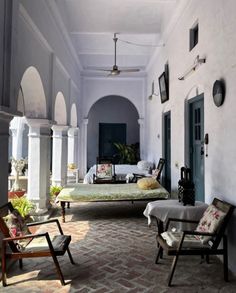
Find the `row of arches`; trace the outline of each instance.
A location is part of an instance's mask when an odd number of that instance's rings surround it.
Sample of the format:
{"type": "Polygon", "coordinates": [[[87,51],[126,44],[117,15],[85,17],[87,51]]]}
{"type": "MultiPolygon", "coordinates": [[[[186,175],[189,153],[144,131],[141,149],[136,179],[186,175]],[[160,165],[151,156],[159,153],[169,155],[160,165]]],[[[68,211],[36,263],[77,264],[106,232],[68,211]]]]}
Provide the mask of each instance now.
{"type": "Polygon", "coordinates": [[[16,159],[28,158],[28,184],[27,197],[35,202],[39,212],[43,212],[47,210],[49,203],[50,184],[63,186],[67,180],[67,167],[69,163],[76,165],[78,164],[78,123],[76,103],[77,97],[70,99],[70,97],[65,97],[62,91],[58,91],[51,99],[46,97],[44,87],[38,70],[31,65],[24,73],[22,77],[18,94],[16,107],[18,116],[16,116],[11,120],[10,125],[9,154],[8,158],[12,157],[16,159]]]}
{"type": "Polygon", "coordinates": [[[70,113],[68,114],[66,99],[61,91],[57,93],[55,98],[50,108],[50,102],[46,98],[42,80],[38,71],[35,67],[31,66],[32,67],[27,68],[23,75],[20,85],[17,102],[17,110],[21,112],[25,116],[29,118],[50,118],[58,124],[65,125],[69,122],[72,127],[77,127],[77,112],[75,102],[71,105],[70,109],[70,113]],[[52,107],[53,111],[50,115],[49,111],[52,107]],[[68,121],[68,116],[70,117],[70,121],[68,121]]]}

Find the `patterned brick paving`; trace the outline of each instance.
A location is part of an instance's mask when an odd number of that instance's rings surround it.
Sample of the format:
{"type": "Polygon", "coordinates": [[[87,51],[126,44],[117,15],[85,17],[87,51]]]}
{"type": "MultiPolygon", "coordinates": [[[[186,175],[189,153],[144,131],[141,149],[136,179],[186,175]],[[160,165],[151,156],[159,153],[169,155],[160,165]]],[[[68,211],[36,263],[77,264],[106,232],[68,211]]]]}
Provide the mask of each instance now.
{"type": "MultiPolygon", "coordinates": [[[[211,264],[200,263],[199,257],[192,258],[186,257],[180,258],[173,282],[175,286],[168,288],[166,284],[166,279],[171,263],[171,258],[166,257],[161,263],[155,266],[154,262],[156,251],[155,237],[156,233],[154,225],[150,230],[147,226],[147,220],[142,214],[146,204],[139,202],[133,204],[125,202],[123,203],[106,203],[72,204],[71,209],[67,210],[66,223],[62,224],[64,232],[72,235],[71,251],[75,261],[76,265],[70,263],[67,255],[60,257],[59,261],[67,283],[65,287],[61,286],[54,269],[54,264],[50,258],[24,260],[23,270],[19,269],[17,263],[13,266],[8,274],[8,288],[0,287],[0,292],[40,292],[51,293],[78,292],[82,293],[93,292],[100,293],[109,292],[120,293],[153,292],[157,293],[162,292],[218,292],[225,293],[236,292],[236,278],[230,275],[230,283],[223,282],[222,266],[217,259],[211,258],[211,264]]],[[[53,234],[56,230],[55,226],[51,225],[46,229],[53,234]]]]}

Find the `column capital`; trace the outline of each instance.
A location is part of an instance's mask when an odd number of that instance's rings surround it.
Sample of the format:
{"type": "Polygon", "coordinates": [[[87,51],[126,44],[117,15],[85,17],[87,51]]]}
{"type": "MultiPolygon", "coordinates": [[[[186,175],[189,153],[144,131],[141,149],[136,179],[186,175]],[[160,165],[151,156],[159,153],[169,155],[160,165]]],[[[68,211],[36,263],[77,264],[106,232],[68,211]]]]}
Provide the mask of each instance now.
{"type": "Polygon", "coordinates": [[[36,119],[26,118],[26,122],[29,127],[29,137],[34,137],[49,136],[50,134],[50,130],[52,123],[52,121],[47,119],[36,119]]]}
{"type": "Polygon", "coordinates": [[[68,132],[69,126],[65,125],[53,125],[51,129],[53,130],[53,137],[55,138],[59,138],[68,136],[68,132]]]}
{"type": "Polygon", "coordinates": [[[54,131],[60,132],[67,131],[68,131],[69,127],[70,126],[64,125],[58,125],[56,124],[54,125],[50,128],[54,131]]]}
{"type": "Polygon", "coordinates": [[[79,128],[77,127],[70,127],[68,130],[68,136],[71,137],[79,135],[78,134],[78,132],[79,128]]]}
{"type": "Polygon", "coordinates": [[[38,118],[34,119],[30,118],[26,118],[26,123],[27,123],[29,127],[37,128],[46,127],[51,127],[53,123],[53,121],[46,119],[42,119],[38,118]]]}

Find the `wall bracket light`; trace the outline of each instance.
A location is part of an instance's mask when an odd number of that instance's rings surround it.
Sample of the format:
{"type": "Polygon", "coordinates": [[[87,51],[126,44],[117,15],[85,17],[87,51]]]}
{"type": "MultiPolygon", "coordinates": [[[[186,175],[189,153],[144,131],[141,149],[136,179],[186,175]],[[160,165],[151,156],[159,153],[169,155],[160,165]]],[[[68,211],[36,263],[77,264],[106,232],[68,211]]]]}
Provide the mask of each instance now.
{"type": "Polygon", "coordinates": [[[155,93],[154,82],[153,80],[152,85],[152,90],[151,95],[148,96],[148,99],[151,100],[153,100],[151,99],[155,96],[159,96],[157,95],[159,94],[155,93]]]}
{"type": "Polygon", "coordinates": [[[192,72],[196,71],[197,68],[201,65],[205,63],[206,63],[206,58],[200,58],[199,55],[195,58],[193,65],[187,70],[186,70],[184,74],[177,79],[181,80],[185,80],[187,76],[191,74],[192,72]]]}

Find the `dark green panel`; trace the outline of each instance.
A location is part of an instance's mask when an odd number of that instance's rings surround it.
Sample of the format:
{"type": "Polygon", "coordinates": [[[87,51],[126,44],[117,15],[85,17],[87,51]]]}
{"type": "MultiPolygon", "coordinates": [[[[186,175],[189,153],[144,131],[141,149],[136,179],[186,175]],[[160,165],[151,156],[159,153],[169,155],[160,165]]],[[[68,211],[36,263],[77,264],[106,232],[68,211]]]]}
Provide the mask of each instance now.
{"type": "Polygon", "coordinates": [[[117,151],[114,145],[115,142],[120,142],[118,143],[126,144],[126,129],[127,127],[125,123],[99,123],[99,157],[103,157],[105,156],[112,157],[115,153],[116,155],[117,151]]]}

